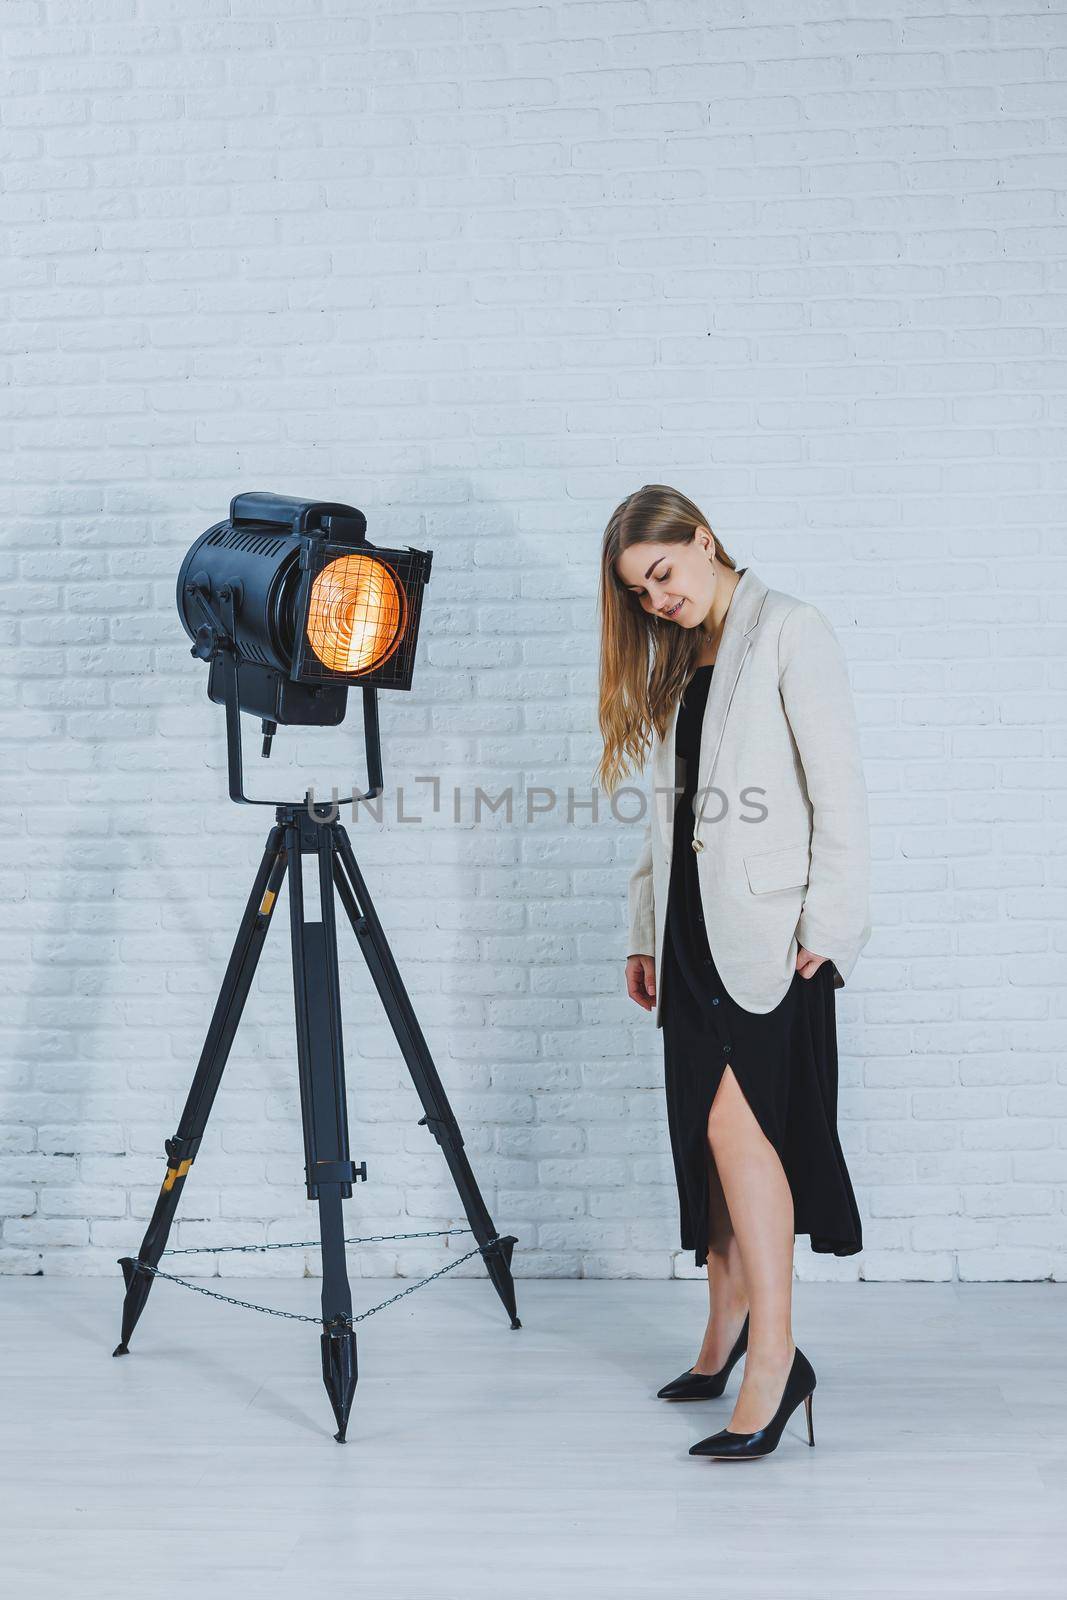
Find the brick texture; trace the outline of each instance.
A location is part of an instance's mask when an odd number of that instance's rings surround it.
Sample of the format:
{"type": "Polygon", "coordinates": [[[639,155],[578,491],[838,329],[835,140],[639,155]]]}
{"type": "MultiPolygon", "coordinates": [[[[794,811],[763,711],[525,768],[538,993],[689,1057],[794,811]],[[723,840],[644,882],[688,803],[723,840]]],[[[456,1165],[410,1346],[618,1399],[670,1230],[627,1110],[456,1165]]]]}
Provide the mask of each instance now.
{"type": "MultiPolygon", "coordinates": [[[[839,1005],[842,1137],[864,1216],[865,1254],[841,1261],[796,1251],[801,1277],[968,1280],[1067,1277],[1067,738],[1065,728],[1067,437],[1067,11],[1006,0],[965,8],[616,0],[605,3],[340,4],[335,0],[9,0],[0,97],[5,515],[0,563],[0,1050],[0,1272],[108,1273],[139,1241],[271,815],[226,800],[223,725],[174,615],[174,579],[184,549],[245,488],[349,499],[368,511],[371,537],[435,551],[413,693],[382,697],[387,805],[352,828],[355,845],[498,1226],[519,1236],[519,1275],[685,1277],[662,1097],[661,1038],[626,997],[617,953],[640,829],[589,803],[596,759],[597,556],[609,509],[643,481],[670,481],[697,499],[735,560],[824,609],[846,646],[863,736],[874,846],[873,936],[839,1005]],[[515,808],[473,817],[477,788],[515,808]],[[552,809],[526,815],[534,788],[555,794],[552,809]]],[[[253,1243],[315,1237],[303,1193],[286,922],[276,922],[172,1244],[253,1243]]],[[[347,1211],[352,1234],[415,1232],[464,1222],[353,937],[341,938],[353,1151],[370,1172],[347,1211]]],[[[339,731],[281,733],[269,766],[248,750],[249,784],[261,796],[364,786],[360,710],[339,731]]],[[[435,1239],[353,1249],[353,1273],[420,1275],[448,1258],[435,1239]]],[[[189,1272],[316,1273],[316,1252],[189,1258],[189,1272]]]]}

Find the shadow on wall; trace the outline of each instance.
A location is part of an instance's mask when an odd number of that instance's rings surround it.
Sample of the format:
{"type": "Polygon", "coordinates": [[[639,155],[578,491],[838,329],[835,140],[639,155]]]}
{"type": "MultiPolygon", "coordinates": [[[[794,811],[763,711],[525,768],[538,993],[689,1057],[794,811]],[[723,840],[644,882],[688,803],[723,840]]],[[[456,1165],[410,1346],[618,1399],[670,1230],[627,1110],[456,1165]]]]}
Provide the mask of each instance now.
{"type": "MultiPolygon", "coordinates": [[[[31,949],[28,973],[12,1025],[10,1059],[3,1073],[1,1121],[9,1131],[3,1202],[3,1272],[116,1275],[118,1255],[135,1253],[165,1170],[164,1140],[173,1133],[188,1091],[254,871],[242,837],[219,841],[187,800],[115,806],[114,777],[80,782],[79,806],[67,805],[51,823],[43,810],[27,838],[34,893],[22,906],[31,949]],[[244,865],[242,893],[218,892],[224,879],[238,877],[238,858],[244,865]]],[[[288,1085],[292,1043],[285,1041],[285,1066],[270,1059],[279,1020],[293,1026],[287,960],[277,972],[265,951],[206,1137],[201,1183],[188,1186],[180,1227],[217,1226],[222,1173],[214,1174],[224,1126],[262,1117],[264,1098],[288,1085]],[[285,1003],[276,997],[285,978],[285,1003]]],[[[267,1136],[255,1151],[226,1151],[227,1183],[266,1184],[267,1136]]],[[[238,1222],[249,1243],[264,1238],[265,1222],[238,1222]]],[[[296,1190],[301,1195],[301,1141],[296,1137],[296,1190]]],[[[225,1228],[228,1242],[236,1229],[232,1217],[225,1228]]],[[[208,1257],[199,1271],[214,1271],[208,1257]]]]}

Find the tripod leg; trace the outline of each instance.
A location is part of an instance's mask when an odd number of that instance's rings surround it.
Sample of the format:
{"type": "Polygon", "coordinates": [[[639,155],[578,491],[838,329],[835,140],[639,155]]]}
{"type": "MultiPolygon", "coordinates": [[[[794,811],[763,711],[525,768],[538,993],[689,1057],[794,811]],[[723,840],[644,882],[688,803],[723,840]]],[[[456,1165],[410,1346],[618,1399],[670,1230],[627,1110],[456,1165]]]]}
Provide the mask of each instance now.
{"type": "Polygon", "coordinates": [[[334,1438],[343,1443],[358,1376],[357,1352],[345,1251],[342,1200],[350,1198],[357,1171],[350,1158],[342,1034],[336,924],[333,896],[333,841],[331,828],[297,814],[286,822],[286,843],[290,869],[290,903],[299,1076],[308,1198],[318,1202],[322,1259],[322,1323],[321,1348],[323,1377],[338,1427],[334,1438]],[[316,857],[319,919],[307,920],[302,862],[304,853],[316,857]]]}
{"type": "Polygon", "coordinates": [[[188,1171],[196,1157],[269,927],[272,910],[286,870],[282,828],[276,825],[270,832],[264,854],[245,909],[189,1094],[175,1136],[164,1143],[169,1165],[137,1258],[122,1258],[125,1287],[120,1343],[112,1353],[117,1356],[128,1353],[129,1340],[146,1303],[153,1279],[153,1271],[164,1251],[188,1171]]]}
{"type": "Polygon", "coordinates": [[[347,833],[338,822],[330,830],[335,836],[335,882],[337,891],[357,937],[424,1108],[423,1119],[441,1147],[493,1283],[515,1329],[520,1327],[510,1260],[517,1239],[513,1236],[498,1237],[463,1147],[463,1138],[358,866],[347,833]]]}

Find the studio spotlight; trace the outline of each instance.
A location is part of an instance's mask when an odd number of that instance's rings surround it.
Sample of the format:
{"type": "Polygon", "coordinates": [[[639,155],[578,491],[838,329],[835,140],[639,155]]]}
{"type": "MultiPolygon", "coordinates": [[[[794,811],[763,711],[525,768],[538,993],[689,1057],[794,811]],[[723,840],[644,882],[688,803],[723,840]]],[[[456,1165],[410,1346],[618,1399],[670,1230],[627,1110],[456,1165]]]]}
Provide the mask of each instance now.
{"type": "Polygon", "coordinates": [[[188,550],[177,579],[177,608],[192,643],[192,654],[209,663],[208,698],[226,707],[231,798],[246,803],[276,804],[244,795],[239,711],[261,718],[266,757],[278,725],[335,726],[344,721],[349,687],[363,687],[370,789],[360,799],[381,794],[380,746],[375,689],[410,689],[425,585],[429,580],[432,552],[376,547],[366,539],[367,518],[355,507],[251,491],[233,498],[228,519],[212,526],[188,550]]]}
{"type": "MultiPolygon", "coordinates": [[[[383,792],[376,690],[409,689],[431,552],[377,548],[366,539],[367,519],[353,506],[247,492],[232,499],[229,517],[198,537],[182,563],[177,586],[177,606],[195,656],[209,663],[208,695],[226,708],[230,797],[242,803],[275,805],[277,815],[246,905],[177,1133],[165,1142],[167,1169],[138,1257],[121,1258],[125,1284],[121,1338],[114,1355],[125,1355],[155,1277],[174,1277],[159,1267],[189,1169],[196,1158],[283,883],[288,883],[298,1070],[308,1198],[318,1203],[322,1271],[321,1316],[275,1313],[320,1325],[322,1373],[343,1443],[357,1379],[356,1343],[341,1205],[367,1177],[366,1161],[355,1163],[350,1155],[337,940],[337,903],[351,924],[423,1107],[422,1119],[444,1154],[470,1227],[379,1237],[431,1237],[469,1231],[513,1326],[519,1328],[511,1264],[515,1235],[498,1235],[467,1158],[461,1134],[337,810],[312,802],[252,800],[243,792],[241,713],[262,719],[264,757],[279,724],[336,726],[344,719],[349,688],[362,688],[369,789],[351,804],[383,792]]],[[[462,1255],[431,1278],[469,1258],[462,1255]]]]}

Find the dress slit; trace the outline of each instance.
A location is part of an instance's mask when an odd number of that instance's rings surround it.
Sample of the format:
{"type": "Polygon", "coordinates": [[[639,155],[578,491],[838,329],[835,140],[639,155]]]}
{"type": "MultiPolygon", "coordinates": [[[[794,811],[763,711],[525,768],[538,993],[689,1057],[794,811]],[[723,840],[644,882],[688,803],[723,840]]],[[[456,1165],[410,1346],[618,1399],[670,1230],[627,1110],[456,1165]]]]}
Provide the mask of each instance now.
{"type": "Polygon", "coordinates": [[[693,1250],[697,1267],[706,1264],[709,1242],[710,1172],[714,1159],[707,1136],[707,1117],[728,1062],[754,1118],[780,1158],[794,1200],[794,1233],[809,1233],[812,1251],[848,1256],[862,1249],[861,1221],[836,1126],[838,1077],[833,963],[825,960],[810,980],[797,973],[781,1002],[767,1014],[750,1013],[736,1003],[722,984],[705,931],[696,860],[692,845],[701,728],[713,666],[698,668],[686,686],[676,725],[676,751],[686,762],[685,783],[677,803],[660,983],[667,1116],[679,1201],[681,1247],[693,1250]]]}

